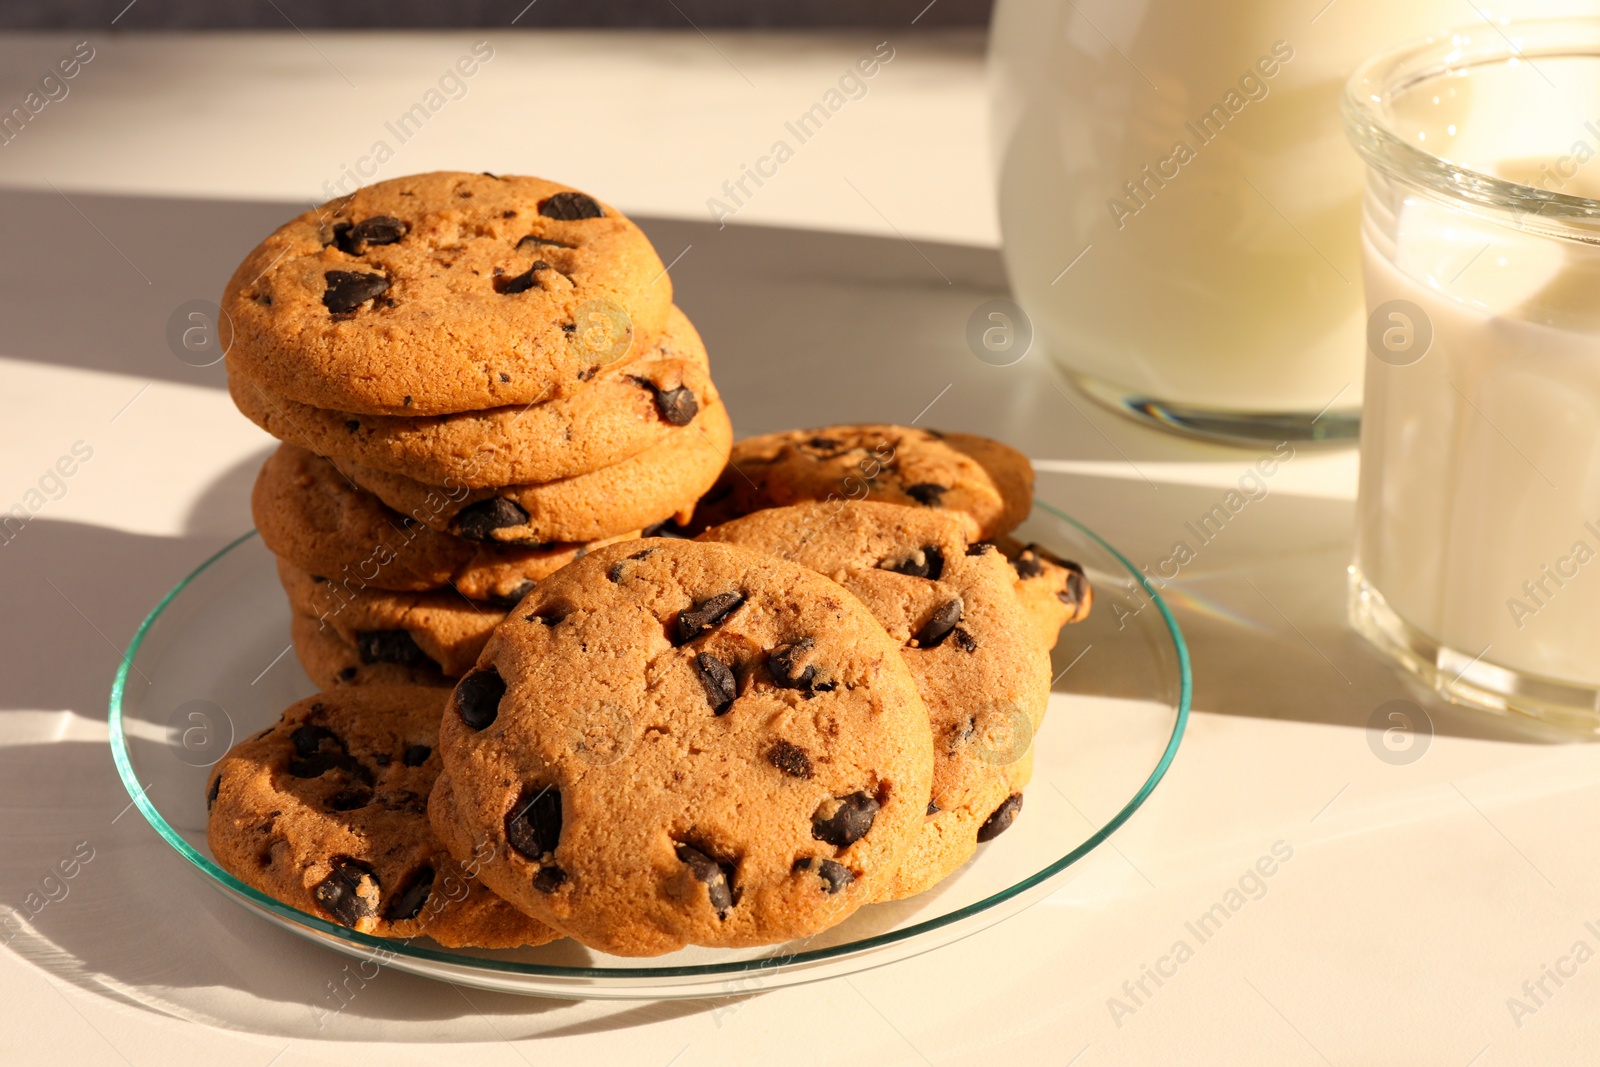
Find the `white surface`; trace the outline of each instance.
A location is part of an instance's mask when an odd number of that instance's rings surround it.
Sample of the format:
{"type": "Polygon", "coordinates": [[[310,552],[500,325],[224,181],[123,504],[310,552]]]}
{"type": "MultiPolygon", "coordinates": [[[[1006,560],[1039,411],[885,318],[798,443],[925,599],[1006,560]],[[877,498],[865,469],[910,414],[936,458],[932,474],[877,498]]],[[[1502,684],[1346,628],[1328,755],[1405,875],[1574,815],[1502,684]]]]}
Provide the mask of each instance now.
{"type": "MultiPolygon", "coordinates": [[[[2,903],[16,910],[81,840],[95,855],[0,955],[0,1062],[21,1064],[686,1063],[1419,1064],[1581,1063],[1592,1058],[1600,965],[1583,965],[1517,1026],[1506,1001],[1581,941],[1600,949],[1600,904],[1590,832],[1600,831],[1594,747],[1542,744],[1510,726],[1425,702],[1438,731],[1422,759],[1402,767],[1375,758],[1364,726],[1380,703],[1409,693],[1344,627],[1342,597],[1353,512],[1354,454],[1298,452],[1167,587],[1195,653],[1197,711],[1172,773],[1147,806],[1050,901],[949,949],[857,978],[712,1004],[565,1004],[470,993],[386,972],[319,1030],[315,1013],[344,962],[245,917],[188,872],[127,806],[104,744],[104,700],[118,652],[159,594],[248,522],[247,484],[268,440],[231,410],[217,372],[192,370],[168,355],[161,330],[179,302],[214,292],[246,248],[290,208],[242,200],[312,196],[323,172],[365,149],[376,118],[405,108],[471,41],[467,38],[96,37],[97,58],[0,158],[0,382],[0,508],[10,506],[78,439],[96,455],[0,554],[2,903]],[[1108,1005],[1281,840],[1294,855],[1133,1014],[1114,1019],[1108,1005]],[[352,91],[317,49],[357,82],[352,91]]],[[[1036,354],[1005,370],[978,363],[962,340],[967,314],[1001,285],[996,254],[937,242],[993,239],[977,40],[897,38],[897,59],[739,217],[855,234],[707,226],[703,199],[880,38],[702,38],[690,32],[632,38],[492,35],[498,53],[465,100],[447,106],[397,166],[535,170],[578,183],[632,211],[697,221],[646,222],[667,258],[693,244],[673,271],[683,305],[704,331],[740,432],[851,418],[908,421],[937,396],[925,423],[998,434],[1041,460],[1040,490],[1154,569],[1258,456],[1185,443],[1135,428],[1058,389],[1036,354]]],[[[71,42],[15,38],[0,44],[0,92],[13,101],[71,42]]]]}

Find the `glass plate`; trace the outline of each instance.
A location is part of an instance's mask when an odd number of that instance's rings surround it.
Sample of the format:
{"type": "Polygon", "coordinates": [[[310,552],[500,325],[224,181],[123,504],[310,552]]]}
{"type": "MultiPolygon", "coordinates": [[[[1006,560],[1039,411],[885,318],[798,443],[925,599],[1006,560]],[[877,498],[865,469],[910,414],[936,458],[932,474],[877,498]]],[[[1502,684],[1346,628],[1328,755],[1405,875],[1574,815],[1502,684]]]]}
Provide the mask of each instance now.
{"type": "Polygon", "coordinates": [[[315,692],[288,645],[289,610],[271,556],[252,531],[211,557],[165,596],[139,628],[114,681],[110,702],[110,738],[117,769],[137,807],[157,832],[219,890],[272,923],[340,952],[415,974],[498,991],[565,998],[691,998],[740,994],[849,974],[926,952],[977,932],[1046,898],[1071,878],[1070,868],[1118,828],[1148,798],[1175,756],[1187,720],[1191,683],[1187,648],[1169,609],[1133,565],[1085,526],[1041,503],[1016,536],[1083,565],[1094,589],[1094,605],[1088,620],[1065,629],[1054,653],[1055,680],[1047,718],[1034,743],[1034,769],[1023,812],[1009,831],[981,847],[972,861],[940,885],[912,899],[864,907],[838,926],[801,942],[739,950],[692,948],[648,960],[611,957],[566,940],[532,950],[447,950],[424,938],[408,942],[372,938],[276,902],[217,867],[206,843],[205,788],[208,768],[234,743],[272,724],[289,704],[315,692]]]}

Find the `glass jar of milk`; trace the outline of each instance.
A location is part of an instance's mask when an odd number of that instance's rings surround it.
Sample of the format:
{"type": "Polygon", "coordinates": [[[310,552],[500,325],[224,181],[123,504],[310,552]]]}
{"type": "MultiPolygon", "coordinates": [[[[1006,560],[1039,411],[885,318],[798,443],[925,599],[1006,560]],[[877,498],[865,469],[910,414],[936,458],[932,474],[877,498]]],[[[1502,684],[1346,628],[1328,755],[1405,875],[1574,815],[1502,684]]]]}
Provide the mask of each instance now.
{"type": "Polygon", "coordinates": [[[1350,610],[1355,627],[1444,694],[1463,702],[1600,729],[1600,160],[1600,20],[1478,25],[1379,57],[1355,72],[1344,97],[1346,128],[1369,168],[1360,235],[1368,315],[1357,542],[1350,610]]]}
{"type": "MultiPolygon", "coordinates": [[[[1087,392],[1125,412],[1174,428],[1230,439],[1347,438],[1355,435],[1361,401],[1365,314],[1361,302],[1359,230],[1361,167],[1344,144],[1338,113],[1339,89],[1364,57],[1477,16],[1459,0],[1227,0],[999,0],[991,33],[992,127],[1004,258],[1011,286],[1046,351],[1087,392]]],[[[1596,0],[1486,0],[1475,7],[1490,19],[1600,14],[1596,0]]]]}

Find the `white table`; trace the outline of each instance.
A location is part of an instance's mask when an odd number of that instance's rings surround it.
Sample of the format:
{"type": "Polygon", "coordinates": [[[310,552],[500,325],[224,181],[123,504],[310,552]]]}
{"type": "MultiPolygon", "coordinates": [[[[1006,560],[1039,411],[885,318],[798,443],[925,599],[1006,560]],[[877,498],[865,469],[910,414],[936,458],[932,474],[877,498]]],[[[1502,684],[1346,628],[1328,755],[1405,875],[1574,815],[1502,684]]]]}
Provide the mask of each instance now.
{"type": "MultiPolygon", "coordinates": [[[[0,1062],[176,1064],[872,1062],[1474,1064],[1592,1062],[1600,966],[1581,966],[1537,1004],[1521,988],[1581,942],[1600,950],[1600,868],[1587,831],[1600,828],[1597,749],[1435,703],[1398,679],[1343,624],[1343,585],[1353,507],[1355,455],[1302,449],[1168,590],[1195,654],[1196,710],[1177,762],[1150,802],[1048,902],[951,948],[852,978],[720,1003],[569,1003],[472,993],[387,971],[322,1028],[314,1010],[345,961],[247,917],[203,885],[127,806],[105,747],[105,695],[120,649],[159,594],[248,523],[247,486],[270,441],[231,409],[218,368],[194,370],[169,354],[164,324],[180,302],[214,295],[246,248],[365,153],[477,39],[495,54],[380,173],[456,168],[546,174],[590,189],[645,220],[709,346],[740,433],[843,420],[910,420],[938,396],[927,423],[1000,435],[1037,459],[1041,496],[1083,518],[1139,562],[1155,563],[1257,456],[1154,434],[1059,392],[1039,355],[1003,370],[978,363],[961,339],[967,314],[1002,288],[987,160],[979,37],[890,35],[895,58],[719,230],[705,205],[885,35],[528,34],[507,30],[479,34],[91,36],[95,59],[0,155],[0,511],[18,501],[79,440],[94,454],[0,551],[4,686],[0,717],[1,903],[16,910],[80,841],[94,856],[0,953],[0,1062]],[[1125,993],[1275,842],[1293,858],[1150,996],[1125,993]],[[1376,758],[1365,726],[1379,704],[1402,696],[1426,705],[1436,732],[1423,759],[1402,766],[1376,758]]],[[[0,104],[11,108],[72,40],[0,38],[0,104]]]]}

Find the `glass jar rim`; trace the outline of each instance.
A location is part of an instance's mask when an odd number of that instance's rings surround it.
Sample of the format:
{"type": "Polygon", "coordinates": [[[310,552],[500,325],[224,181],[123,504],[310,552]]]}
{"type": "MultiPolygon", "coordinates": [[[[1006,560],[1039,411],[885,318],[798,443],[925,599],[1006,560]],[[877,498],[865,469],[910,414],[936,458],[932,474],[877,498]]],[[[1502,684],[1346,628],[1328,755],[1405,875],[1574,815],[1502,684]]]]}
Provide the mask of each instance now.
{"type": "Polygon", "coordinates": [[[1556,237],[1600,243],[1600,200],[1548,190],[1504,179],[1445,159],[1423,149],[1398,134],[1386,109],[1395,95],[1430,79],[1455,75],[1469,68],[1558,57],[1587,57],[1600,65],[1600,18],[1566,18],[1492,24],[1456,29],[1404,45],[1365,60],[1347,80],[1340,107],[1347,136],[1368,166],[1451,203],[1461,205],[1505,224],[1511,215],[1517,228],[1556,237]]]}

